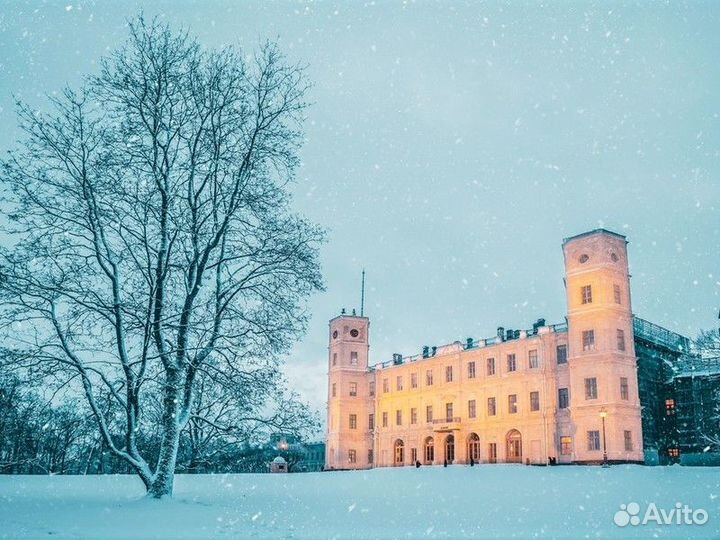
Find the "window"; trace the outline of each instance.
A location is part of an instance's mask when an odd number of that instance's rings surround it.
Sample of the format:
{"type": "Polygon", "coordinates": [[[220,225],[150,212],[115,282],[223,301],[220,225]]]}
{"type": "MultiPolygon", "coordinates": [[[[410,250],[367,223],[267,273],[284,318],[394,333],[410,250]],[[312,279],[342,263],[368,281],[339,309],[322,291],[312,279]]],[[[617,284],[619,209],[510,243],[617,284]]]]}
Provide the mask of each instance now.
{"type": "Polygon", "coordinates": [[[556,348],[556,354],[557,364],[566,364],[567,362],[567,345],[563,344],[564,345],[558,345],[556,348]]]}
{"type": "Polygon", "coordinates": [[[588,451],[596,451],[600,450],[600,436],[599,431],[595,430],[590,430],[592,431],[587,431],[587,447],[588,451]]]}
{"type": "Polygon", "coordinates": [[[383,412],[382,415],[382,427],[386,428],[387,426],[388,428],[388,414],[387,412],[383,412]]]}
{"type": "Polygon", "coordinates": [[[449,422],[453,417],[453,404],[452,402],[448,402],[447,404],[446,402],[446,418],[449,422]]]}
{"type": "Polygon", "coordinates": [[[582,341],[583,351],[591,351],[595,349],[594,330],[587,330],[582,332],[582,341]]]}
{"type": "Polygon", "coordinates": [[[497,461],[497,443],[489,443],[488,448],[488,459],[489,463],[496,463],[497,461]]]}
{"type": "Polygon", "coordinates": [[[353,366],[357,366],[358,362],[358,353],[353,351],[350,356],[350,364],[353,366]]]}
{"type": "Polygon", "coordinates": [[[468,378],[472,379],[476,377],[476,365],[474,361],[470,361],[467,366],[468,372],[468,378]]]}
{"type": "Polygon", "coordinates": [[[396,390],[401,391],[403,390],[403,377],[401,376],[397,376],[396,379],[396,390]]]}
{"type": "Polygon", "coordinates": [[[386,377],[384,380],[383,378],[383,391],[384,393],[388,393],[389,391],[389,381],[386,377]]]}
{"type": "Polygon", "coordinates": [[[616,331],[617,345],[617,349],[620,351],[625,351],[625,340],[624,331],[621,329],[617,329],[616,331]]]}
{"type": "Polygon", "coordinates": [[[332,386],[331,391],[331,395],[332,397],[336,397],[336,383],[333,383],[332,386]]]}
{"type": "Polygon", "coordinates": [[[413,464],[417,462],[417,448],[411,448],[411,461],[413,464]]]}
{"type": "Polygon", "coordinates": [[[530,393],[530,410],[533,411],[539,411],[540,409],[539,396],[539,392],[537,391],[533,391],[531,392],[530,393]]]}
{"type": "Polygon", "coordinates": [[[418,374],[416,373],[412,373],[411,376],[411,388],[413,388],[413,389],[418,387],[418,374]]]}
{"type": "Polygon", "coordinates": [[[348,462],[352,464],[356,463],[356,450],[352,449],[351,449],[349,450],[348,451],[348,462]]]}
{"type": "Polygon", "coordinates": [[[350,414],[349,417],[349,428],[355,430],[353,429],[357,429],[357,415],[355,414],[350,414]]]}
{"type": "Polygon", "coordinates": [[[537,368],[539,367],[538,357],[537,350],[532,350],[528,351],[528,364],[530,369],[537,368]]]}
{"type": "Polygon", "coordinates": [[[508,372],[512,372],[516,371],[516,355],[513,353],[507,355],[507,370],[508,372]]]}
{"type": "Polygon", "coordinates": [[[621,377],[620,380],[620,389],[621,399],[623,400],[627,400],[629,399],[629,395],[628,378],[626,377],[621,377]]]}
{"type": "Polygon", "coordinates": [[[411,418],[410,423],[414,425],[415,424],[417,424],[417,408],[411,408],[411,418]]]}
{"type": "Polygon", "coordinates": [[[560,451],[561,455],[571,455],[572,449],[572,437],[568,436],[562,436],[560,439],[560,451]]]}
{"type": "Polygon", "coordinates": [[[374,413],[370,413],[368,416],[368,422],[369,430],[374,430],[375,426],[374,417],[374,413]]]}
{"type": "Polygon", "coordinates": [[[474,400],[469,400],[468,403],[468,417],[471,418],[476,418],[476,401],[474,400]]]}
{"type": "Polygon", "coordinates": [[[350,382],[349,387],[349,394],[352,398],[353,397],[357,396],[357,383],[355,382],[350,382]]]}
{"type": "Polygon", "coordinates": [[[494,375],[495,373],[495,359],[493,358],[488,358],[487,361],[487,375],[494,375]]]}
{"type": "Polygon", "coordinates": [[[624,434],[624,445],[625,451],[633,451],[632,435],[631,431],[625,429],[624,434]]]}
{"type": "Polygon", "coordinates": [[[429,386],[433,385],[433,374],[432,370],[427,370],[426,373],[426,385],[429,386]]]}
{"type": "Polygon", "coordinates": [[[373,449],[369,449],[368,452],[368,464],[372,464],[374,460],[374,454],[373,449]]]}
{"type": "Polygon", "coordinates": [[[678,458],[679,456],[679,449],[677,448],[669,448],[668,451],[668,455],[673,458],[678,458]]]}
{"type": "Polygon", "coordinates": [[[332,364],[333,366],[337,364],[337,353],[333,353],[332,360],[332,364]]]}
{"type": "Polygon", "coordinates": [[[620,287],[618,284],[614,284],[613,286],[614,298],[614,302],[617,304],[621,304],[621,292],[620,287]]]}
{"type": "Polygon", "coordinates": [[[586,285],[581,288],[581,303],[584,304],[588,304],[592,303],[592,290],[590,285],[586,285]]]}
{"type": "Polygon", "coordinates": [[[425,443],[425,459],[426,463],[432,463],[434,460],[434,441],[430,436],[425,443]]]}
{"type": "Polygon", "coordinates": [[[373,381],[372,380],[369,384],[369,396],[375,396],[375,382],[373,381]]]}
{"type": "Polygon", "coordinates": [[[558,388],[558,405],[559,409],[565,409],[569,407],[569,395],[568,388],[558,388]]]}
{"type": "Polygon", "coordinates": [[[428,405],[427,407],[426,405],[426,421],[429,423],[433,421],[433,410],[432,405],[428,405]]]}
{"type": "Polygon", "coordinates": [[[452,382],[453,380],[453,371],[452,366],[446,366],[446,371],[445,369],[446,377],[446,382],[452,382]]]}
{"type": "Polygon", "coordinates": [[[396,426],[402,426],[402,410],[396,410],[396,426]]]}
{"type": "Polygon", "coordinates": [[[674,415],[676,411],[676,408],[674,399],[666,399],[665,403],[666,411],[666,415],[671,416],[669,415],[674,415]]]}
{"type": "Polygon", "coordinates": [[[509,414],[513,414],[517,413],[518,408],[517,405],[517,395],[515,394],[512,394],[508,395],[508,412],[509,414]]]}
{"type": "Polygon", "coordinates": [[[585,399],[588,400],[593,399],[597,399],[598,396],[597,391],[597,379],[594,377],[590,378],[584,378],[585,388],[585,399]]]}
{"type": "Polygon", "coordinates": [[[489,398],[488,399],[488,416],[495,416],[496,414],[496,399],[495,397],[491,397],[489,398]]]}

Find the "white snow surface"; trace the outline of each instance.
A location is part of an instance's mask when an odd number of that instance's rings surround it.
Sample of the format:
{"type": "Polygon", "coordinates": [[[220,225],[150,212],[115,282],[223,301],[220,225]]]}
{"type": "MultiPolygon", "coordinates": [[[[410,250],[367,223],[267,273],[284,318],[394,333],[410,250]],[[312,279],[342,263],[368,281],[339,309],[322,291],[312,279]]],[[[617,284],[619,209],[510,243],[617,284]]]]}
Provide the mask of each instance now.
{"type": "Polygon", "coordinates": [[[474,467],[459,466],[383,469],[366,471],[293,474],[178,475],[174,499],[157,501],[145,498],[141,482],[134,476],[0,476],[0,538],[27,539],[218,539],[222,538],[297,539],[551,538],[556,539],[655,538],[720,539],[720,468],[617,466],[607,468],[578,466],[532,467],[517,465],[483,465],[474,467]],[[645,525],[618,527],[612,520],[620,505],[632,502],[645,507],[652,502],[669,511],[678,502],[707,511],[710,519],[703,525],[645,525]]]}

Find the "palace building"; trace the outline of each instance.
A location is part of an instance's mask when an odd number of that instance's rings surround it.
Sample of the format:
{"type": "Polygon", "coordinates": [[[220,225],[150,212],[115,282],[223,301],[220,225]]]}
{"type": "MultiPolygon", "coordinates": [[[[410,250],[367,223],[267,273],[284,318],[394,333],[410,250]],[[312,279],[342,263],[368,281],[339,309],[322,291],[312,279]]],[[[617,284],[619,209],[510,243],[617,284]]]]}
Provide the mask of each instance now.
{"type": "MultiPolygon", "coordinates": [[[[601,228],[563,240],[567,305],[567,320],[559,324],[547,324],[541,318],[528,330],[497,329],[497,335],[487,339],[472,339],[436,347],[425,347],[421,354],[411,356],[393,355],[393,360],[373,365],[369,362],[369,318],[344,313],[329,322],[328,397],[325,469],[354,469],[421,464],[486,463],[516,463],[546,464],[550,458],[559,463],[645,462],[643,427],[648,421],[641,411],[635,329],[638,323],[632,312],[626,237],[601,228]]],[[[662,456],[669,450],[655,448],[662,456]]]]}

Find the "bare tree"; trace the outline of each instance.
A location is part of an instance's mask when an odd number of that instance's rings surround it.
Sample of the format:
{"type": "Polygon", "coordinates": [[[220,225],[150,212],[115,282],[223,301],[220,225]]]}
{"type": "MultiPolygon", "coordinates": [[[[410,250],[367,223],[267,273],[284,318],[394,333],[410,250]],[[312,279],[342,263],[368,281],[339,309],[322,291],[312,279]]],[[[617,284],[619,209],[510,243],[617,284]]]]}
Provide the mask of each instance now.
{"type": "Polygon", "coordinates": [[[138,474],[153,498],[172,494],[180,434],[191,418],[199,374],[224,387],[244,384],[242,364],[251,358],[273,370],[275,361],[304,330],[307,319],[304,298],[322,286],[317,254],[324,232],[290,211],[287,186],[297,165],[307,84],[301,68],[287,63],[271,43],[250,58],[231,48],[207,52],[185,33],[175,34],[166,26],[140,18],[131,22],[129,42],[102,62],[102,70],[79,91],[66,90],[54,100],[51,114],[41,114],[19,103],[19,117],[26,136],[23,146],[3,161],[0,182],[9,214],[11,247],[0,252],[0,323],[7,361],[14,366],[64,378],[61,384],[78,386],[94,416],[105,446],[138,474]],[[159,446],[141,447],[148,434],[158,435],[159,446]],[[152,396],[159,396],[157,411],[146,406],[152,396]]]}

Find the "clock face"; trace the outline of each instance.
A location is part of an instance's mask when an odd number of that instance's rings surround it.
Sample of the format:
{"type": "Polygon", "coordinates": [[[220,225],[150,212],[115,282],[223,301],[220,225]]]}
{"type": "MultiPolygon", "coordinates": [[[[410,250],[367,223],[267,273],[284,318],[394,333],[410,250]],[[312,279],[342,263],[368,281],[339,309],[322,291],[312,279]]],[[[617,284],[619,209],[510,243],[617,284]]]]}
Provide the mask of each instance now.
{"type": "Polygon", "coordinates": [[[356,329],[352,329],[350,333],[350,334],[353,338],[357,338],[359,334],[358,330],[356,329]]]}
{"type": "Polygon", "coordinates": [[[338,331],[336,330],[334,331],[333,331],[332,335],[333,339],[337,339],[338,333],[338,331]]]}

